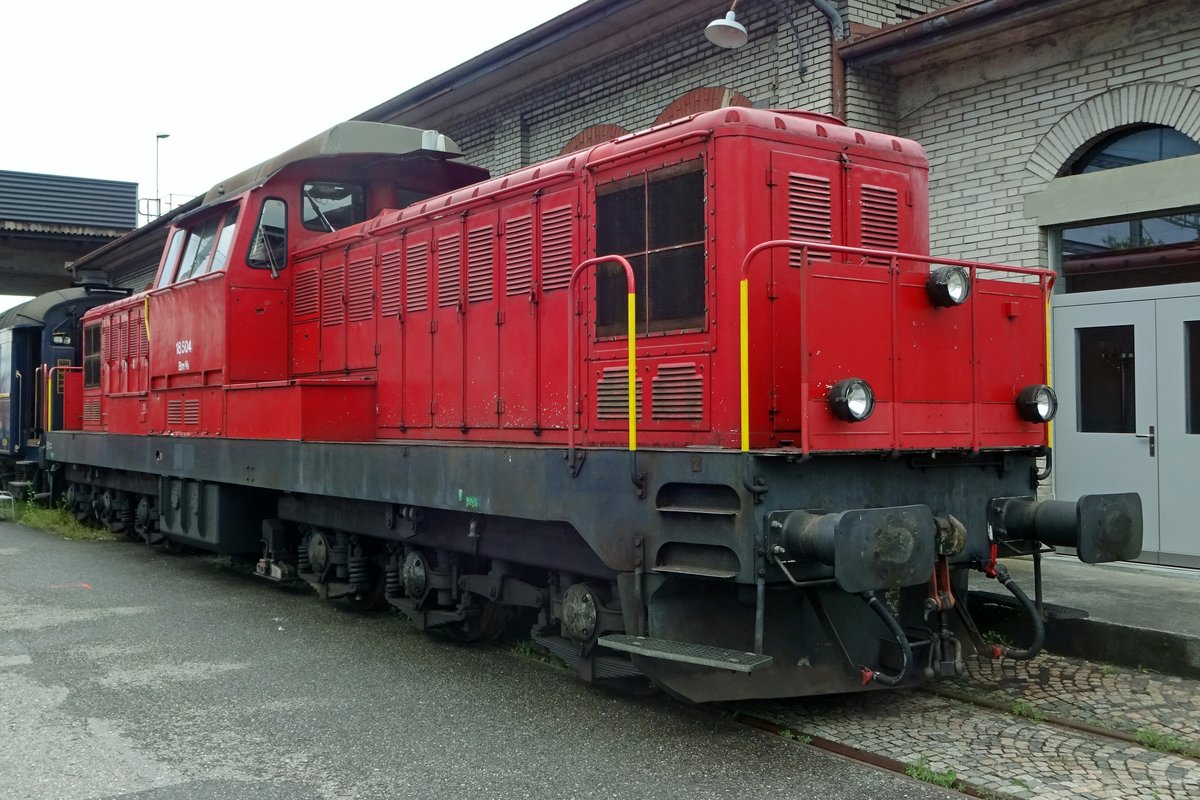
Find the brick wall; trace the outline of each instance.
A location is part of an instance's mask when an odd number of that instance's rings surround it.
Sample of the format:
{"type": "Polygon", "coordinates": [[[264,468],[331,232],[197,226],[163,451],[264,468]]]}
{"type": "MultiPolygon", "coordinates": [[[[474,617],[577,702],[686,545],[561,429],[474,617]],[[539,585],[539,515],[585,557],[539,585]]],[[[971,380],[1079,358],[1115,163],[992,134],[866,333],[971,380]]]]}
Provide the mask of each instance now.
{"type": "Polygon", "coordinates": [[[841,0],[838,6],[848,21],[878,27],[896,24],[918,16],[957,4],[957,0],[953,2],[946,0],[841,0]]]}
{"type": "Polygon", "coordinates": [[[1023,215],[1024,196],[1042,190],[1070,158],[1108,131],[1126,125],[1149,122],[1170,125],[1200,139],[1200,16],[1187,12],[1182,1],[1112,16],[1096,14],[1102,21],[1091,26],[1062,31],[1039,42],[1026,43],[990,58],[974,59],[905,76],[897,84],[894,108],[872,111],[880,119],[894,113],[897,133],[921,141],[930,156],[931,232],[934,253],[1033,266],[1046,266],[1045,236],[1023,215]]]}

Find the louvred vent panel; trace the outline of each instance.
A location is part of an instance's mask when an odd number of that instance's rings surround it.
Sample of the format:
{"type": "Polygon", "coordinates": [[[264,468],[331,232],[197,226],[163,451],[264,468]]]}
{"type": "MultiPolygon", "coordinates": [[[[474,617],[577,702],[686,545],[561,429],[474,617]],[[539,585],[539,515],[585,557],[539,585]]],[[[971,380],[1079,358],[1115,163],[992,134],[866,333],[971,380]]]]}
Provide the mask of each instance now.
{"type": "Polygon", "coordinates": [[[322,276],[321,299],[321,310],[322,326],[327,327],[342,325],[345,321],[345,310],[343,296],[344,268],[341,264],[324,270],[322,276]]]}
{"type": "Polygon", "coordinates": [[[529,293],[532,287],[533,273],[533,248],[532,219],[529,215],[507,221],[505,227],[505,252],[506,294],[510,296],[529,293]]]}
{"type": "Polygon", "coordinates": [[[573,267],[571,240],[571,231],[572,210],[569,206],[545,211],[542,216],[541,243],[542,290],[547,291],[568,288],[573,267]]]}
{"type": "Polygon", "coordinates": [[[652,381],[652,418],[656,420],[703,420],[703,397],[704,389],[703,376],[698,372],[694,363],[681,363],[661,365],[652,381]]]}
{"type": "Polygon", "coordinates": [[[425,311],[428,307],[428,283],[429,245],[426,241],[411,245],[406,249],[406,292],[405,297],[408,312],[425,311]]]}
{"type": "Polygon", "coordinates": [[[468,302],[472,303],[491,300],[493,295],[494,229],[491,225],[472,230],[468,234],[467,252],[468,302]]]}
{"type": "Polygon", "coordinates": [[[348,280],[347,312],[349,322],[359,322],[371,319],[372,315],[374,295],[373,284],[373,257],[367,256],[358,258],[350,262],[348,269],[349,282],[348,280]]]}
{"type": "Polygon", "coordinates": [[[294,318],[299,319],[317,316],[319,309],[319,276],[315,269],[296,272],[294,289],[295,293],[294,307],[294,318]]]}
{"type": "MultiPolygon", "coordinates": [[[[788,238],[827,243],[832,243],[832,192],[829,180],[821,177],[790,173],[788,177],[788,238]]],[[[789,255],[789,265],[799,268],[802,260],[800,250],[790,250],[789,255]]],[[[828,260],[831,255],[827,252],[809,250],[809,258],[813,260],[828,260]]]]}
{"type": "MultiPolygon", "coordinates": [[[[628,420],[628,372],[626,366],[604,368],[597,385],[597,418],[604,420],[628,420]]],[[[642,379],[639,375],[636,384],[637,419],[642,419],[643,394],[642,387],[642,379]]]]}
{"type": "Polygon", "coordinates": [[[442,237],[438,241],[437,286],[439,307],[453,306],[460,302],[461,284],[461,248],[460,243],[461,237],[458,233],[442,237]]]}
{"type": "MultiPolygon", "coordinates": [[[[896,190],[884,187],[863,185],[861,196],[861,239],[863,247],[893,251],[899,249],[899,215],[898,194],[896,190]]],[[[887,264],[887,258],[867,259],[872,263],[887,264]]]]}
{"type": "Polygon", "coordinates": [[[380,308],[381,317],[396,316],[401,313],[402,305],[401,282],[401,258],[399,249],[381,253],[380,258],[380,293],[381,297],[380,308]]]}

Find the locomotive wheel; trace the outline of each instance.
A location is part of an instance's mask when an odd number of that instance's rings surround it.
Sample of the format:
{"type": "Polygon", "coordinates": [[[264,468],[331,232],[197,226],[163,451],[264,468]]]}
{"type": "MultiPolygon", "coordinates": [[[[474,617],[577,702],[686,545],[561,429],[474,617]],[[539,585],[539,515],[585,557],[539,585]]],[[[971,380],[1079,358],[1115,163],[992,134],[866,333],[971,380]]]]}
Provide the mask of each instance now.
{"type": "Polygon", "coordinates": [[[481,611],[478,616],[456,623],[440,627],[436,630],[443,631],[453,640],[463,643],[486,643],[494,641],[503,633],[508,621],[507,607],[489,600],[481,600],[481,611]]]}

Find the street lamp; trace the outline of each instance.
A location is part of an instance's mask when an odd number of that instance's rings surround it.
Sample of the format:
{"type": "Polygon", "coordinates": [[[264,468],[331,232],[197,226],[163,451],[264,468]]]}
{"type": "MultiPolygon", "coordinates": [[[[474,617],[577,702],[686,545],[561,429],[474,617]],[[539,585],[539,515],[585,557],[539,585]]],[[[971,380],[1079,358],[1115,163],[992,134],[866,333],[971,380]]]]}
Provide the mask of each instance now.
{"type": "Polygon", "coordinates": [[[170,133],[158,133],[156,136],[156,156],[155,179],[155,190],[156,212],[156,217],[160,217],[162,212],[161,207],[161,197],[159,189],[159,148],[162,140],[169,137],[170,133]]]}

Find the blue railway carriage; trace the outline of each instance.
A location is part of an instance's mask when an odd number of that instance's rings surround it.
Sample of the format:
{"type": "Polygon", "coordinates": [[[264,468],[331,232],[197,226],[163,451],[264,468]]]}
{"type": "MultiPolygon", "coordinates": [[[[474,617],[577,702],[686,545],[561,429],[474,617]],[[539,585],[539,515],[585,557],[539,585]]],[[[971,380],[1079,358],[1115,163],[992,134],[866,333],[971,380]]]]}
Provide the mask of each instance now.
{"type": "Polygon", "coordinates": [[[50,430],[63,426],[65,369],[56,370],[50,380],[52,368],[81,367],[83,344],[82,317],[88,309],[111,301],[123,295],[125,291],[91,286],[83,286],[49,292],[0,313],[0,489],[23,491],[30,488],[48,420],[50,430]]]}

